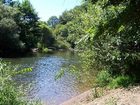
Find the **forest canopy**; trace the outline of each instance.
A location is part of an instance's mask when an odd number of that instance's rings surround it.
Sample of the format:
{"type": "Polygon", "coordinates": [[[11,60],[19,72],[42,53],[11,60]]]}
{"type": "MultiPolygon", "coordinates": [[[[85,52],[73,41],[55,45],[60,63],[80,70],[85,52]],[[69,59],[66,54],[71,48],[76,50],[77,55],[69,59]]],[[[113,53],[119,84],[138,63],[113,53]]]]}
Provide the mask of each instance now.
{"type": "Polygon", "coordinates": [[[37,48],[38,43],[39,43],[44,47],[48,46],[52,46],[54,42],[54,37],[53,37],[50,29],[48,28],[47,23],[41,21],[39,18],[37,13],[33,7],[29,0],[25,0],[22,2],[21,3],[17,1],[8,0],[4,0],[0,2],[0,55],[3,56],[13,55],[23,54],[30,51],[33,48],[37,48]],[[46,42],[42,41],[45,40],[46,40],[46,42]],[[50,37],[52,39],[50,40],[50,37]],[[42,39],[45,38],[47,39],[42,39]]]}

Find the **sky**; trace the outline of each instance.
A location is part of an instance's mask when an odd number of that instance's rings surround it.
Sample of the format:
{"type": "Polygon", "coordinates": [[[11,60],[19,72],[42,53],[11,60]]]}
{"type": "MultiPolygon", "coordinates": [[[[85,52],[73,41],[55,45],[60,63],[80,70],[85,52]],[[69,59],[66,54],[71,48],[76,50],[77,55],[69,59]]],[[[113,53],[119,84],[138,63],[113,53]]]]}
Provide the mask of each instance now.
{"type": "Polygon", "coordinates": [[[76,6],[81,4],[82,2],[82,0],[30,0],[31,3],[38,14],[41,20],[46,21],[52,16],[56,16],[59,17],[65,10],[69,10],[75,7],[76,6]]]}

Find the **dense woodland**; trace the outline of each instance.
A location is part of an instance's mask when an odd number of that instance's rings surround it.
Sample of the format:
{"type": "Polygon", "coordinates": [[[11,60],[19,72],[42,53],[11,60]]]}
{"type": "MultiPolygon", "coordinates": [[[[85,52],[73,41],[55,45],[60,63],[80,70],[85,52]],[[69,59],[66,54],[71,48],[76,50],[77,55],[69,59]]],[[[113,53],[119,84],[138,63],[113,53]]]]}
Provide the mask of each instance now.
{"type": "Polygon", "coordinates": [[[38,15],[31,4],[28,0],[25,0],[21,3],[17,1],[7,0],[3,0],[5,1],[1,1],[0,6],[0,56],[20,56],[28,52],[33,48],[38,48],[36,47],[43,48],[53,46],[55,40],[50,29],[48,27],[46,22],[40,21],[38,15]]]}
{"type": "Polygon", "coordinates": [[[87,0],[83,1],[82,5],[77,6],[73,9],[66,11],[59,17],[53,16],[46,22],[40,21],[38,16],[31,4],[28,0],[24,0],[22,3],[10,0],[6,1],[1,1],[0,6],[0,56],[10,55],[15,54],[13,55],[29,52],[33,48],[38,48],[42,50],[46,48],[61,49],[72,49],[78,53],[82,58],[80,62],[82,65],[80,70],[75,67],[73,67],[75,71],[89,73],[91,76],[94,70],[99,71],[96,82],[97,82],[98,86],[109,86],[115,88],[121,86],[127,86],[134,83],[139,83],[140,77],[140,67],[139,69],[140,61],[140,0],[87,0]]]}

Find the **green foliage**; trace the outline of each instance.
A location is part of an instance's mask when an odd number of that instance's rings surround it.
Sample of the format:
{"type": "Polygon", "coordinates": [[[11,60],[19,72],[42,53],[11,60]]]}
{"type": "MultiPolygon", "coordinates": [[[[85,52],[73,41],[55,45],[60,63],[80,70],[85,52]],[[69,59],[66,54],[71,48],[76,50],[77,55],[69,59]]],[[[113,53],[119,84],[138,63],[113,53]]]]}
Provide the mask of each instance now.
{"type": "Polygon", "coordinates": [[[38,42],[37,45],[37,49],[38,47],[39,51],[42,51],[43,45],[42,43],[38,42]]]}
{"type": "Polygon", "coordinates": [[[49,18],[47,22],[48,26],[54,28],[55,28],[55,26],[59,23],[59,19],[55,16],[53,16],[49,18]]]}
{"type": "Polygon", "coordinates": [[[70,44],[64,40],[59,40],[61,39],[57,40],[56,44],[55,45],[56,48],[59,49],[69,49],[70,48],[70,44]]]}
{"type": "MultiPolygon", "coordinates": [[[[81,50],[80,55],[82,57],[81,62],[83,65],[79,71],[83,71],[87,74],[87,70],[91,75],[95,70],[100,70],[104,69],[108,70],[108,71],[112,77],[120,75],[125,75],[123,76],[129,75],[130,77],[135,76],[138,83],[140,79],[139,75],[140,75],[139,67],[140,63],[140,32],[139,28],[140,24],[140,16],[138,15],[140,11],[139,4],[140,6],[140,1],[138,0],[133,1],[131,0],[94,0],[96,1],[90,0],[86,0],[90,2],[86,2],[82,5],[77,7],[69,11],[65,11],[60,18],[60,23],[62,24],[57,25],[58,28],[54,30],[56,37],[60,37],[70,43],[71,47],[76,49],[81,50]]],[[[105,78],[101,78],[101,79],[106,80],[105,78]]],[[[127,82],[127,79],[123,79],[126,80],[127,82]]]]}
{"type": "MultiPolygon", "coordinates": [[[[124,1],[125,3],[120,2],[120,4],[109,4],[107,3],[110,1],[106,1],[104,5],[102,6],[103,5],[100,6],[102,11],[103,17],[108,17],[106,18],[101,18],[100,23],[98,26],[97,30],[93,37],[93,42],[92,42],[94,50],[93,48],[93,50],[95,54],[95,61],[99,64],[103,65],[104,67],[109,68],[109,71],[114,75],[118,74],[122,74],[126,75],[126,74],[130,75],[134,75],[139,79],[138,75],[139,75],[138,67],[139,63],[139,45],[138,43],[140,38],[139,37],[139,31],[138,27],[140,22],[138,18],[140,17],[134,13],[136,13],[137,12],[133,12],[138,9],[139,10],[138,4],[132,3],[128,0],[129,1],[124,1]],[[127,19],[128,14],[130,16],[128,22],[128,17],[127,19]],[[107,4],[109,5],[104,6],[106,4],[107,4]],[[135,65],[134,63],[135,61],[135,65]]],[[[100,0],[94,5],[100,5],[98,4],[102,2],[100,0]]]]}
{"type": "Polygon", "coordinates": [[[32,70],[30,68],[24,69],[20,71],[17,71],[17,68],[10,65],[10,63],[6,63],[0,60],[0,105],[40,105],[39,103],[29,102],[29,100],[25,98],[25,94],[23,93],[23,89],[21,87],[17,87],[13,80],[12,79],[14,75],[25,72],[30,71],[32,70]]]}
{"type": "Polygon", "coordinates": [[[112,88],[124,87],[128,87],[130,85],[134,83],[135,79],[129,76],[119,76],[115,78],[109,83],[109,87],[112,88]]]}
{"type": "Polygon", "coordinates": [[[64,40],[68,42],[69,44],[70,42],[71,48],[75,48],[76,45],[80,38],[82,38],[82,36],[86,34],[85,29],[87,29],[87,26],[90,26],[85,24],[90,24],[91,20],[90,22],[90,17],[87,16],[87,14],[85,14],[85,10],[83,5],[82,8],[79,6],[78,6],[73,9],[69,11],[65,11],[59,19],[60,20],[60,24],[57,25],[54,31],[54,35],[58,38],[62,37],[63,39],[61,40],[64,40]],[[86,16],[88,19],[87,18],[86,23],[84,23],[85,21],[86,16]]]}
{"type": "Polygon", "coordinates": [[[107,71],[103,71],[105,70],[101,71],[98,73],[98,74],[96,78],[96,82],[97,86],[101,87],[105,87],[106,86],[110,88],[116,88],[123,87],[127,87],[131,85],[135,82],[135,78],[133,77],[131,77],[127,75],[119,75],[114,77],[107,71]]]}
{"type": "Polygon", "coordinates": [[[32,70],[32,68],[24,68],[24,69],[16,71],[15,70],[12,74],[14,75],[12,76],[22,74],[29,72],[33,71],[32,70]]]}
{"type": "Polygon", "coordinates": [[[99,72],[96,78],[96,82],[99,87],[103,87],[108,85],[112,80],[112,78],[109,72],[104,70],[100,72],[99,72]]]}
{"type": "Polygon", "coordinates": [[[40,37],[41,35],[40,42],[42,43],[43,47],[47,47],[50,48],[48,47],[53,47],[53,46],[55,43],[55,38],[53,34],[51,29],[48,27],[46,22],[40,21],[39,24],[40,32],[41,30],[40,37]]]}
{"type": "Polygon", "coordinates": [[[18,27],[18,26],[14,20],[15,15],[18,13],[17,10],[17,9],[9,7],[9,6],[4,5],[0,4],[0,49],[2,52],[3,53],[13,52],[11,51],[19,52],[17,51],[24,47],[24,44],[19,40],[18,27]]]}
{"type": "Polygon", "coordinates": [[[98,87],[94,87],[92,90],[93,99],[94,98],[98,98],[102,96],[103,96],[103,88],[98,87]]]}
{"type": "Polygon", "coordinates": [[[19,7],[17,7],[20,12],[18,18],[17,16],[16,21],[18,25],[20,28],[20,36],[21,42],[22,40],[25,44],[27,50],[31,48],[37,47],[36,46],[36,45],[40,37],[39,32],[40,31],[39,28],[39,23],[38,25],[39,20],[38,16],[34,9],[29,1],[30,0],[25,0],[19,5],[17,6],[19,7]]]}
{"type": "Polygon", "coordinates": [[[131,0],[125,0],[121,1],[119,0],[115,1],[111,0],[97,0],[95,1],[89,0],[89,2],[85,2],[83,5],[76,7],[73,9],[69,11],[65,11],[60,18],[60,24],[57,25],[54,31],[56,38],[60,38],[63,40],[65,40],[70,43],[71,47],[80,50],[82,50],[79,55],[81,56],[81,64],[84,65],[80,68],[79,72],[84,72],[85,74],[89,74],[93,75],[95,70],[107,69],[107,71],[106,72],[102,71],[97,77],[99,79],[101,87],[106,85],[111,81],[111,77],[113,77],[117,75],[128,75],[132,76],[134,75],[138,78],[139,73],[140,73],[138,69],[139,67],[139,60],[140,62],[139,53],[139,28],[138,30],[139,24],[139,18],[138,11],[139,13],[139,8],[138,6],[139,2],[132,3],[131,0]],[[128,15],[130,16],[128,20],[128,15]],[[133,19],[133,16],[137,16],[135,17],[133,19]],[[137,14],[136,13],[137,10],[137,14]]]}
{"type": "Polygon", "coordinates": [[[62,69],[56,74],[55,79],[56,80],[60,79],[65,73],[65,71],[66,70],[62,69]]]}
{"type": "Polygon", "coordinates": [[[44,48],[42,52],[44,53],[48,53],[49,49],[48,48],[44,48]]]}
{"type": "Polygon", "coordinates": [[[38,14],[37,14],[29,0],[24,0],[21,2],[9,0],[5,0],[1,3],[0,4],[0,56],[11,56],[20,54],[19,55],[19,56],[24,54],[27,52],[31,51],[32,47],[33,48],[39,47],[37,45],[37,43],[41,43],[42,45],[42,47],[52,47],[55,42],[55,39],[51,31],[53,30],[49,29],[46,22],[39,21],[39,19],[38,14]]]}

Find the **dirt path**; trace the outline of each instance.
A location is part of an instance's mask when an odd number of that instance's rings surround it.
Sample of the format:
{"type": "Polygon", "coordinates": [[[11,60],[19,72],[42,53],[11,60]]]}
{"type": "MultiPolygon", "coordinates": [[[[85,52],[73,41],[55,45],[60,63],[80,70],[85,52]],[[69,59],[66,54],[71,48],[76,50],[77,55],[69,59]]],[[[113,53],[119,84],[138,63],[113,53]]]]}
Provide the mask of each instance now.
{"type": "Polygon", "coordinates": [[[132,87],[128,89],[121,88],[123,89],[120,89],[110,90],[103,92],[106,93],[102,96],[98,98],[93,98],[92,90],[90,90],[86,92],[85,92],[82,94],[67,101],[61,104],[62,105],[140,105],[140,86],[134,86],[136,87],[132,87]]]}

